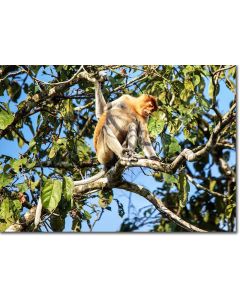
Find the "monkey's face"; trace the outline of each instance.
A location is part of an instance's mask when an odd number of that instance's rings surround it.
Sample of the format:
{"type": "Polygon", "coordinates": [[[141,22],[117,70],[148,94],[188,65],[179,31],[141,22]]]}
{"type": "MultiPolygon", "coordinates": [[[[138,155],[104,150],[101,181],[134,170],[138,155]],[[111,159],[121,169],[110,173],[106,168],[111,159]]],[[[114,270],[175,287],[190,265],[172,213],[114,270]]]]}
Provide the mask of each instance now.
{"type": "Polygon", "coordinates": [[[143,117],[147,117],[151,115],[154,111],[156,111],[158,107],[157,108],[157,103],[156,99],[152,96],[148,95],[144,95],[144,96],[140,101],[140,106],[141,114],[143,117]]]}

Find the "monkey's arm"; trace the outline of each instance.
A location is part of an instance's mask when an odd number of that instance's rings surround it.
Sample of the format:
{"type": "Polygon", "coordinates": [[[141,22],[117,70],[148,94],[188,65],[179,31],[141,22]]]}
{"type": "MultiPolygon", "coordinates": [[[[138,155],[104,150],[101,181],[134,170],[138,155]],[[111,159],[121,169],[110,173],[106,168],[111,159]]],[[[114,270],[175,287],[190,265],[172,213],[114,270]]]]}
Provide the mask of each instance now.
{"type": "Polygon", "coordinates": [[[147,125],[147,123],[143,124],[141,124],[140,129],[140,142],[145,155],[147,156],[145,157],[156,160],[160,160],[160,159],[157,155],[152,145],[149,135],[147,125]]]}
{"type": "Polygon", "coordinates": [[[97,119],[99,119],[105,110],[107,105],[107,104],[101,90],[101,85],[96,79],[95,84],[95,98],[96,102],[95,107],[95,112],[97,119]]]}

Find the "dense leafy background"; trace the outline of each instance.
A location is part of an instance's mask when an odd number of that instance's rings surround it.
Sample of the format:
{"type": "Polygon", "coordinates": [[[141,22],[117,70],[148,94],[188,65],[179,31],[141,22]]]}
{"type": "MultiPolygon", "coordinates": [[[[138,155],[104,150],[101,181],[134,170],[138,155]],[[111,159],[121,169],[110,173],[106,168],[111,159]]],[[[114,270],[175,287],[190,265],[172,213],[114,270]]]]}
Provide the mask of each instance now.
{"type": "MultiPolygon", "coordinates": [[[[145,202],[141,202],[141,208],[136,202],[133,194],[118,194],[114,191],[104,191],[91,195],[73,198],[72,194],[73,188],[72,179],[80,179],[82,175],[91,176],[100,169],[92,147],[92,138],[96,120],[94,114],[94,88],[91,82],[82,79],[76,82],[69,81],[81,66],[0,66],[0,132],[1,136],[0,213],[0,231],[4,231],[9,225],[20,220],[22,215],[41,198],[45,209],[42,226],[37,230],[46,231],[58,231],[69,230],[69,223],[72,231],[93,231],[106,214],[109,221],[102,230],[112,230],[110,223],[122,224],[114,230],[129,231],[148,231],[169,232],[182,230],[157,212],[154,207],[145,202]],[[57,93],[51,93],[51,89],[59,87],[58,82],[62,82],[57,93]]],[[[137,96],[141,93],[147,93],[156,96],[159,102],[159,111],[155,112],[149,122],[149,129],[155,149],[165,162],[170,162],[173,157],[185,148],[195,149],[199,146],[206,144],[215,126],[221,119],[222,114],[227,112],[236,96],[236,67],[224,66],[85,66],[86,70],[95,77],[100,70],[108,70],[108,79],[104,84],[103,93],[110,102],[125,93],[137,96]]],[[[186,164],[173,175],[161,173],[151,173],[147,170],[131,170],[132,179],[137,174],[153,178],[153,183],[147,187],[160,197],[167,207],[187,221],[209,231],[236,231],[235,143],[236,137],[236,125],[233,121],[221,132],[218,142],[209,153],[198,161],[186,164]],[[206,189],[196,188],[188,179],[192,178],[206,189]],[[218,193],[227,197],[217,196],[211,192],[218,193]]],[[[25,230],[32,231],[34,226],[30,226],[25,230]]]]}

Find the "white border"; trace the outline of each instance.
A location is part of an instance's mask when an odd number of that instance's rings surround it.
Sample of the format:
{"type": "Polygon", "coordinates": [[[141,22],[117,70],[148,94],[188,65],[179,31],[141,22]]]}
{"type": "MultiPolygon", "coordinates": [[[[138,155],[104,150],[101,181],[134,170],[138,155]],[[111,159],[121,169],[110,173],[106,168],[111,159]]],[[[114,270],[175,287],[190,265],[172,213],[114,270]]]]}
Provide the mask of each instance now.
{"type": "MultiPolygon", "coordinates": [[[[0,234],[1,268],[0,274],[1,294],[5,299],[23,299],[30,296],[36,299],[51,298],[72,298],[78,297],[90,299],[149,299],[153,298],[180,299],[236,299],[238,292],[239,259],[238,234],[209,234],[205,235],[189,234],[84,234],[80,235],[60,234],[39,235],[33,234],[10,235],[0,234]]],[[[117,64],[237,64],[239,60],[238,27],[239,29],[237,1],[211,1],[207,0],[195,1],[152,1],[112,1],[108,0],[96,1],[31,1],[21,0],[1,3],[1,30],[0,63],[11,64],[117,64]]]]}

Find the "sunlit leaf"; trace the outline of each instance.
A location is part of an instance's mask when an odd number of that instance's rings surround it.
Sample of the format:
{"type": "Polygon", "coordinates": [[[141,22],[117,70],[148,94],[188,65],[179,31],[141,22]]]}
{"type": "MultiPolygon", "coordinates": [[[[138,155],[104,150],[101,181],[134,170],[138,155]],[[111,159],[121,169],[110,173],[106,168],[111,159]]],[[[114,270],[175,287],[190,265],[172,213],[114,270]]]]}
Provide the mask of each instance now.
{"type": "Polygon", "coordinates": [[[0,176],[0,188],[4,187],[11,183],[13,179],[11,175],[6,173],[1,173],[0,176]]]}
{"type": "Polygon", "coordinates": [[[175,183],[177,184],[178,182],[177,178],[173,175],[165,173],[163,173],[163,177],[165,182],[170,184],[175,183]]]}
{"type": "Polygon", "coordinates": [[[48,209],[50,211],[54,210],[57,206],[61,199],[62,187],[62,182],[59,180],[49,179],[45,182],[44,183],[41,192],[41,197],[42,203],[44,208],[48,209]]]}
{"type": "Polygon", "coordinates": [[[230,219],[234,208],[236,207],[236,205],[234,202],[233,204],[229,204],[226,208],[225,212],[226,216],[226,218],[230,219]]]}
{"type": "Polygon", "coordinates": [[[63,193],[64,197],[67,201],[71,201],[71,203],[73,198],[73,194],[74,184],[72,178],[65,176],[64,175],[63,182],[63,193]]]}
{"type": "Polygon", "coordinates": [[[8,112],[0,108],[0,129],[4,130],[6,128],[13,122],[14,118],[14,116],[8,112]]]}
{"type": "Polygon", "coordinates": [[[179,185],[178,183],[179,191],[179,204],[182,208],[186,206],[187,198],[188,200],[188,194],[190,187],[186,176],[184,172],[180,172],[179,177],[179,185]]]}

